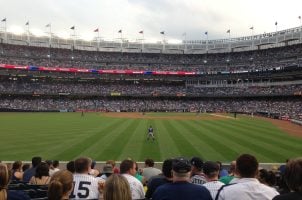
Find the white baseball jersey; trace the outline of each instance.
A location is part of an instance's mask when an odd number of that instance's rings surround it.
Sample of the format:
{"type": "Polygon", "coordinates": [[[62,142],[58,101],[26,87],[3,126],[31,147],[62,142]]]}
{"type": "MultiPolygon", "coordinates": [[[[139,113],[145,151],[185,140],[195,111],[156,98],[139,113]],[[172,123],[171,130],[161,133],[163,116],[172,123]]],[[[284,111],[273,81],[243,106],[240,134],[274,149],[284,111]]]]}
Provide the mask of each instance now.
{"type": "Polygon", "coordinates": [[[96,178],[90,175],[86,174],[75,174],[73,175],[74,179],[74,188],[70,196],[70,199],[99,199],[99,195],[98,184],[99,180],[96,178]]]}

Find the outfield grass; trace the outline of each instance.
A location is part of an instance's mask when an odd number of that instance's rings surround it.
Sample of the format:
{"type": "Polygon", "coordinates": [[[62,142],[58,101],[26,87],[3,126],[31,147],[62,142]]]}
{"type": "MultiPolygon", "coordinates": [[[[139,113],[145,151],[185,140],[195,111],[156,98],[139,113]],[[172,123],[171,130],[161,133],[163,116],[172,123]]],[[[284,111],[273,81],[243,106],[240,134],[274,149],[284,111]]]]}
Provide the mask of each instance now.
{"type": "MultiPolygon", "coordinates": [[[[198,155],[207,160],[217,160],[228,162],[234,159],[241,153],[250,153],[255,155],[260,162],[283,162],[288,158],[302,156],[302,138],[290,136],[277,128],[269,122],[260,119],[244,117],[240,117],[236,120],[231,119],[219,120],[178,120],[143,119],[110,118],[98,113],[86,113],[82,118],[80,113],[0,113],[0,160],[31,160],[32,156],[40,155],[45,159],[71,160],[81,155],[89,156],[96,160],[102,161],[110,159],[121,160],[130,157],[141,162],[149,156],[157,161],[161,161],[168,157],[183,156],[189,157],[198,155]],[[154,127],[157,140],[154,143],[146,140],[147,129],[150,124],[154,127]]],[[[147,113],[147,115],[154,116],[162,115],[167,116],[176,114],[170,113],[147,113]]]]}

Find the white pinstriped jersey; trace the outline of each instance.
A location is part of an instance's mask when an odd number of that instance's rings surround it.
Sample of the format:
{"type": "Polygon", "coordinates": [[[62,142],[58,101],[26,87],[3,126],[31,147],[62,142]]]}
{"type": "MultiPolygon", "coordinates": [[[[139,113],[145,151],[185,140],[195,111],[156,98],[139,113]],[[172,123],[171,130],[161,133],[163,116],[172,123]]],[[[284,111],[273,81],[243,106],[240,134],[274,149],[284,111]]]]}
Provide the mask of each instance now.
{"type": "Polygon", "coordinates": [[[202,185],[207,188],[211,194],[213,200],[214,200],[216,196],[219,189],[224,185],[225,185],[225,184],[219,181],[212,181],[208,182],[202,185]]]}
{"type": "Polygon", "coordinates": [[[70,199],[99,199],[99,195],[98,186],[99,179],[87,174],[75,174],[73,175],[74,179],[74,188],[70,196],[70,199]]]}

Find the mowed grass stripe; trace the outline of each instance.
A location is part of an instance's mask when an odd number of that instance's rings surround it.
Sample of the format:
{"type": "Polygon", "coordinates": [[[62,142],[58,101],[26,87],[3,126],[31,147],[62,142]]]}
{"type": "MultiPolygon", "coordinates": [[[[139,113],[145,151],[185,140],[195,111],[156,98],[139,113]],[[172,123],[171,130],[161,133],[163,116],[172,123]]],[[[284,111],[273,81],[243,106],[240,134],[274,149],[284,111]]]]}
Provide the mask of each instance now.
{"type": "Polygon", "coordinates": [[[179,121],[165,121],[165,123],[164,124],[173,141],[177,148],[179,149],[180,155],[174,155],[177,156],[187,156],[191,157],[193,155],[198,155],[199,153],[197,149],[191,144],[187,137],[185,137],[185,133],[188,132],[182,127],[178,126],[179,121]]]}
{"type": "Polygon", "coordinates": [[[289,135],[285,133],[277,127],[272,124],[271,122],[262,120],[261,122],[258,121],[260,120],[254,121],[252,117],[251,119],[245,118],[241,118],[243,119],[239,119],[240,123],[237,123],[237,121],[233,121],[229,123],[231,124],[232,123],[237,125],[238,126],[246,127],[254,129],[256,131],[253,133],[261,135],[259,136],[271,140],[275,140],[282,143],[286,144],[290,143],[295,145],[294,148],[297,148],[301,146],[300,143],[302,140],[301,138],[294,137],[289,135]],[[260,123],[262,124],[266,124],[266,126],[259,126],[260,123]]]}
{"type": "Polygon", "coordinates": [[[206,137],[211,134],[205,134],[209,131],[201,124],[197,124],[192,121],[179,121],[179,125],[181,125],[188,131],[184,133],[186,134],[186,136],[191,142],[193,146],[195,146],[199,153],[199,154],[195,156],[199,156],[203,158],[218,160],[225,160],[225,158],[221,151],[217,151],[216,145],[212,145],[212,144],[207,141],[209,141],[206,137]]]}
{"type": "MultiPolygon", "coordinates": [[[[81,153],[83,152],[92,145],[100,140],[111,131],[112,131],[119,126],[118,125],[127,122],[124,120],[120,119],[116,120],[112,120],[112,124],[111,124],[102,130],[103,131],[97,130],[93,130],[95,131],[87,135],[87,137],[83,138],[77,138],[79,139],[77,143],[70,144],[67,149],[66,149],[62,151],[58,154],[56,156],[61,158],[65,160],[69,160],[77,157],[84,154],[81,153]]],[[[84,156],[88,156],[90,155],[86,155],[84,156]]]]}
{"type": "Polygon", "coordinates": [[[145,130],[146,122],[147,121],[139,119],[135,119],[135,123],[133,125],[132,130],[128,130],[132,133],[131,135],[127,134],[128,135],[124,137],[129,137],[127,142],[126,140],[124,146],[121,150],[117,159],[119,160],[123,160],[129,158],[131,158],[135,160],[135,161],[139,160],[143,143],[143,141],[145,138],[145,133],[144,135],[145,130]]]}
{"type": "Polygon", "coordinates": [[[249,133],[253,131],[254,130],[248,129],[247,129],[243,132],[239,130],[236,126],[231,126],[226,123],[225,123],[218,121],[213,121],[213,124],[216,125],[217,129],[224,133],[226,136],[233,139],[233,141],[244,146],[248,149],[253,150],[257,150],[257,157],[265,159],[265,161],[270,162],[275,161],[279,158],[284,159],[282,155],[276,152],[274,152],[275,150],[270,148],[265,144],[256,138],[249,137],[249,133]],[[224,132],[222,131],[225,130],[224,132]]]}
{"type": "Polygon", "coordinates": [[[273,146],[275,146],[279,147],[281,151],[286,151],[288,150],[293,151],[302,152],[302,144],[301,146],[302,139],[298,138],[291,138],[287,135],[277,128],[273,127],[273,126],[265,128],[260,128],[256,126],[245,126],[241,121],[239,122],[234,122],[228,123],[228,125],[232,125],[237,127],[238,129],[251,130],[249,136],[254,137],[252,138],[256,137],[261,141],[270,144],[277,144],[273,146]]]}
{"type": "Polygon", "coordinates": [[[173,134],[170,134],[169,131],[166,126],[167,120],[155,120],[156,126],[156,138],[158,143],[160,147],[159,152],[160,150],[160,156],[161,154],[160,160],[156,160],[158,161],[162,161],[165,159],[181,155],[178,147],[173,139],[173,134]]]}
{"type": "Polygon", "coordinates": [[[212,120],[204,120],[200,121],[194,121],[195,127],[193,125],[192,129],[193,128],[201,127],[200,133],[201,133],[200,137],[203,138],[206,143],[207,143],[219,154],[223,156],[223,159],[218,159],[222,156],[216,157],[211,157],[207,154],[203,157],[209,160],[215,160],[215,158],[217,158],[216,160],[224,161],[228,161],[232,160],[237,156],[238,156],[243,147],[237,144],[235,144],[219,130],[213,125],[212,120]]]}
{"type": "MultiPolygon", "coordinates": [[[[228,129],[232,130],[232,128],[235,132],[233,133],[239,136],[240,138],[250,142],[251,143],[256,145],[258,149],[263,151],[263,154],[267,154],[270,156],[274,156],[275,159],[281,158],[286,159],[288,156],[293,157],[299,156],[299,154],[295,154],[290,148],[291,144],[288,144],[285,149],[281,147],[280,148],[281,144],[279,143],[275,143],[274,144],[272,140],[267,140],[262,137],[258,134],[253,134],[257,131],[255,131],[250,128],[240,127],[236,125],[238,124],[233,125],[229,123],[225,125],[228,129]],[[247,134],[242,134],[245,133],[247,134]]],[[[266,131],[272,131],[273,133],[273,130],[269,129],[266,131]]],[[[301,146],[300,149],[302,150],[301,146]]]]}
{"type": "Polygon", "coordinates": [[[102,153],[102,157],[97,159],[102,160],[116,159],[115,160],[119,159],[121,152],[123,152],[125,147],[130,139],[133,135],[136,128],[137,120],[135,119],[130,119],[128,120],[123,120],[127,122],[122,126],[122,125],[117,127],[118,133],[116,136],[110,143],[107,141],[109,145],[105,147],[103,152],[102,153]]]}

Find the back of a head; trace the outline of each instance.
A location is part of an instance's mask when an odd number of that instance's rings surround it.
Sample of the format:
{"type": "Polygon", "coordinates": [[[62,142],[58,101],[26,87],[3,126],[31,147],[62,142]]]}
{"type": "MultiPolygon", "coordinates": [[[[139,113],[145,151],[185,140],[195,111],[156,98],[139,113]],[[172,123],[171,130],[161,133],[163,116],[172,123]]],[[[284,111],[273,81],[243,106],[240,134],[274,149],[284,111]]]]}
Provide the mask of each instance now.
{"type": "Polygon", "coordinates": [[[22,162],[20,161],[15,161],[12,166],[12,170],[17,170],[21,168],[22,166],[22,162]]]}
{"type": "Polygon", "coordinates": [[[241,178],[255,178],[257,174],[258,169],[258,165],[259,165],[257,160],[253,155],[247,154],[243,154],[239,156],[236,161],[236,170],[238,174],[239,174],[241,178]]]}
{"type": "Polygon", "coordinates": [[[298,192],[302,192],[302,157],[301,157],[289,161],[286,166],[285,173],[285,180],[289,188],[294,191],[298,192]]]}
{"type": "Polygon", "coordinates": [[[149,158],[145,160],[145,165],[149,167],[153,167],[154,166],[154,162],[153,159],[149,159],[149,158]]]}
{"type": "Polygon", "coordinates": [[[6,196],[6,189],[9,182],[9,175],[8,170],[6,164],[4,164],[0,163],[0,198],[1,200],[3,199],[7,199],[5,198],[6,196]]]}
{"type": "Polygon", "coordinates": [[[218,177],[220,168],[218,163],[216,163],[218,162],[208,161],[204,163],[203,170],[204,174],[209,178],[211,178],[218,177]]]}
{"type": "Polygon", "coordinates": [[[62,170],[57,172],[52,176],[48,188],[48,199],[51,200],[57,200],[62,199],[63,195],[68,196],[70,195],[68,193],[72,190],[73,184],[73,176],[71,172],[67,170],[62,170]]]}
{"type": "Polygon", "coordinates": [[[73,161],[69,161],[66,165],[66,169],[72,173],[75,173],[75,162],[73,161]]]}
{"type": "Polygon", "coordinates": [[[115,161],[113,160],[110,160],[106,161],[106,164],[111,164],[114,168],[115,166],[115,161]]]}
{"type": "Polygon", "coordinates": [[[91,163],[90,159],[86,157],[81,157],[77,159],[76,159],[74,164],[75,166],[75,172],[78,173],[88,173],[89,168],[91,163]]]}
{"type": "Polygon", "coordinates": [[[122,161],[120,165],[120,173],[123,174],[127,173],[132,167],[133,169],[133,166],[135,162],[132,160],[127,159],[123,161],[122,161]]]}
{"type": "Polygon", "coordinates": [[[40,157],[33,157],[32,160],[32,166],[35,167],[42,162],[42,158],[40,157]]]}
{"type": "Polygon", "coordinates": [[[181,157],[173,159],[172,168],[173,174],[173,178],[179,177],[180,178],[188,177],[191,171],[191,164],[189,160],[183,157],[181,157]]]}
{"type": "Polygon", "coordinates": [[[95,169],[94,168],[96,164],[96,161],[93,160],[91,163],[91,169],[95,169]]]}
{"type": "Polygon", "coordinates": [[[42,162],[37,166],[35,176],[36,177],[42,178],[42,176],[49,176],[49,166],[46,162],[42,162]]]}
{"type": "Polygon", "coordinates": [[[53,160],[53,165],[52,163],[53,167],[57,168],[59,165],[59,161],[57,160],[53,160]]]}
{"type": "Polygon", "coordinates": [[[121,175],[117,174],[113,174],[107,179],[105,185],[103,195],[104,200],[132,200],[130,188],[128,181],[121,175]]]}
{"type": "Polygon", "coordinates": [[[172,176],[172,167],[173,159],[167,159],[163,162],[162,169],[163,175],[168,178],[171,178],[172,176]]]}

